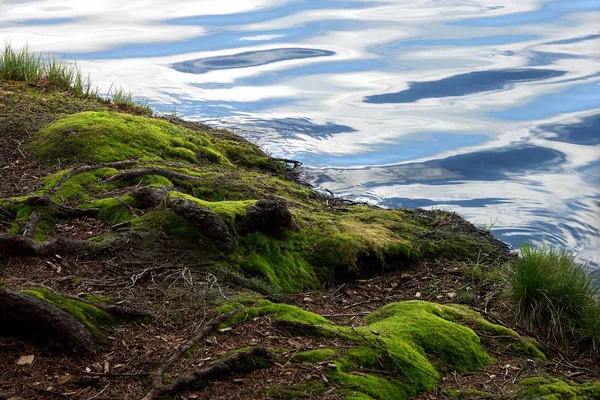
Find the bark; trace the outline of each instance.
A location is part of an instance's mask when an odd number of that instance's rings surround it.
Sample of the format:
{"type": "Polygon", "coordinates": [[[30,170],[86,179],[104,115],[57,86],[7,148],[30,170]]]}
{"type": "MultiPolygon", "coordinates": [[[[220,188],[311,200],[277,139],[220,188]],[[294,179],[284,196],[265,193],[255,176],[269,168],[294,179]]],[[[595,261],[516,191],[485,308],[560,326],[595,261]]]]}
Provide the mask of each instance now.
{"type": "Polygon", "coordinates": [[[176,198],[167,202],[167,206],[176,214],[182,217],[201,230],[209,237],[210,237],[218,248],[225,253],[234,253],[237,249],[235,240],[224,221],[216,214],[212,211],[201,207],[192,201],[182,198],[176,198]]]}
{"type": "Polygon", "coordinates": [[[166,394],[175,394],[188,388],[198,382],[209,380],[221,379],[235,371],[237,367],[241,362],[255,357],[259,357],[266,360],[274,360],[276,356],[264,347],[253,347],[252,349],[234,354],[206,368],[197,370],[183,374],[178,377],[169,385],[161,385],[152,389],[142,400],[155,400],[166,394]]]}
{"type": "Polygon", "coordinates": [[[0,288],[0,334],[4,335],[29,338],[37,342],[49,342],[60,349],[76,353],[92,353],[96,351],[96,344],[92,334],[81,322],[67,312],[63,311],[44,301],[28,295],[12,291],[4,288],[0,288]]]}
{"type": "Polygon", "coordinates": [[[23,236],[25,236],[31,238],[33,235],[36,227],[41,217],[40,213],[36,211],[32,211],[26,224],[23,230],[23,236]]]}
{"type": "Polygon", "coordinates": [[[254,204],[248,207],[246,211],[246,215],[238,221],[237,226],[239,234],[244,235],[256,232],[260,232],[273,237],[279,237],[285,229],[291,229],[293,222],[292,215],[287,206],[286,202],[282,200],[275,200],[261,199],[254,204]]]}
{"type": "Polygon", "coordinates": [[[96,218],[100,212],[100,208],[75,208],[62,205],[57,203],[52,200],[47,196],[33,196],[24,201],[24,203],[29,205],[36,206],[44,206],[53,208],[65,216],[69,216],[74,218],[87,217],[92,218],[96,218]]]}
{"type": "Polygon", "coordinates": [[[99,246],[89,241],[61,238],[53,239],[45,242],[39,243],[28,237],[17,235],[0,233],[0,257],[37,257],[44,258],[59,254],[63,255],[76,253],[85,249],[98,247],[99,246]]]}
{"type": "Polygon", "coordinates": [[[157,206],[165,199],[168,194],[163,194],[158,190],[153,189],[147,186],[142,186],[132,191],[130,194],[136,201],[136,205],[141,209],[148,209],[153,208],[157,206]]]}

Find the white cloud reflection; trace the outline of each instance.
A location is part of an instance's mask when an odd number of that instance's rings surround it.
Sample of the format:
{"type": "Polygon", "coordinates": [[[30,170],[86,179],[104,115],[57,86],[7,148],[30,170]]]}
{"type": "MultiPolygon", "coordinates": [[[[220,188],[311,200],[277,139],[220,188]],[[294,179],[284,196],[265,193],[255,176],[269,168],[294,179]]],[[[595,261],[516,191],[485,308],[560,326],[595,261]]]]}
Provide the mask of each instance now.
{"type": "Polygon", "coordinates": [[[178,113],[193,119],[206,119],[247,130],[249,136],[275,154],[309,159],[312,167],[343,166],[320,170],[320,185],[338,193],[378,202],[393,198],[426,199],[438,206],[458,211],[473,221],[484,223],[495,217],[505,238],[535,236],[587,251],[594,260],[600,260],[598,233],[600,229],[599,189],[585,180],[579,170],[600,162],[600,146],[554,141],[544,129],[546,125],[570,123],[600,113],[600,40],[598,26],[600,7],[590,9],[591,2],[577,1],[516,0],[378,1],[367,4],[355,2],[182,0],[177,2],[149,0],[83,2],[78,0],[0,1],[0,38],[19,46],[27,43],[33,51],[93,53],[77,63],[106,91],[114,82],[159,106],[177,105],[178,113]],[[551,170],[519,172],[500,180],[461,180],[460,174],[432,165],[419,169],[402,169],[380,165],[409,165],[525,144],[563,153],[566,160],[551,170]],[[541,80],[522,81],[479,92],[476,87],[453,97],[426,97],[414,102],[380,104],[366,103],[365,97],[408,90],[414,82],[439,81],[478,71],[519,69],[561,71],[565,74],[541,80]],[[196,74],[174,71],[172,63],[250,52],[299,47],[336,52],[333,56],[278,61],[244,68],[224,68],[196,74]],[[132,57],[126,52],[110,53],[123,45],[155,47],[163,56],[132,57]],[[210,15],[221,18],[214,24],[206,18],[185,25],[168,23],[172,19],[210,15]],[[285,119],[310,121],[303,129],[282,129],[274,122],[285,119]],[[432,132],[444,133],[448,146],[426,146],[432,132]],[[463,201],[493,197],[507,201],[483,205],[468,205],[463,201]],[[402,181],[402,173],[409,173],[420,181],[402,181]],[[427,183],[435,179],[453,181],[445,185],[427,183]],[[422,138],[421,149],[406,148],[422,138]],[[463,23],[468,19],[477,19],[476,23],[463,23]],[[171,45],[181,49],[169,53],[171,45]],[[478,141],[466,140],[477,135],[478,141]]]}

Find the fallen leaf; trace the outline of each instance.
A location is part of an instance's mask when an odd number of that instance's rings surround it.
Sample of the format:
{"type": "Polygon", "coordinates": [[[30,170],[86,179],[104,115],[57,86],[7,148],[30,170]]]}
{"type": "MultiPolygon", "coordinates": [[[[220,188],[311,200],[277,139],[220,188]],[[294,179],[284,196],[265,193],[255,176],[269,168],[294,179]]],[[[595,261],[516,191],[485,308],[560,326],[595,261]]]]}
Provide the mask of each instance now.
{"type": "Polygon", "coordinates": [[[33,362],[35,358],[35,355],[26,355],[20,357],[17,362],[17,365],[31,365],[33,362]]]}
{"type": "Polygon", "coordinates": [[[423,295],[419,292],[417,292],[415,295],[415,297],[419,298],[423,295]]]}

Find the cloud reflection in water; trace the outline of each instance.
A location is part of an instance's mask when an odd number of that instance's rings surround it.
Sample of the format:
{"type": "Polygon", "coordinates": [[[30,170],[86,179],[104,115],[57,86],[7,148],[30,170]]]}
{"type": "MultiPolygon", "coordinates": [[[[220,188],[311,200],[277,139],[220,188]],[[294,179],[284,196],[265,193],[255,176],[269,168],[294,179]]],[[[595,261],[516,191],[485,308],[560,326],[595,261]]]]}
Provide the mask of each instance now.
{"type": "Polygon", "coordinates": [[[308,173],[313,182],[336,193],[389,206],[437,207],[457,211],[475,223],[486,224],[497,218],[494,232],[514,245],[525,239],[566,246],[600,262],[600,134],[600,36],[598,32],[600,2],[593,0],[454,1],[450,2],[412,1],[258,1],[181,0],[177,6],[148,0],[89,2],[66,0],[57,8],[47,8],[47,1],[8,2],[0,6],[0,36],[18,46],[28,42],[32,50],[58,52],[74,58],[106,90],[113,81],[146,98],[155,108],[168,112],[174,105],[179,115],[236,129],[274,154],[298,158],[308,164],[308,173]]]}

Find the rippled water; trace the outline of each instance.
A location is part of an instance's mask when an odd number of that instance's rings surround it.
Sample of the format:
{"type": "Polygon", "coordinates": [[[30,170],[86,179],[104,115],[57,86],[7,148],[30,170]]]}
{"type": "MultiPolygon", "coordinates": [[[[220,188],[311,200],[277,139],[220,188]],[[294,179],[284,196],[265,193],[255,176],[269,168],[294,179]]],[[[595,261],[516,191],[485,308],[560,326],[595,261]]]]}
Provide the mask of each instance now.
{"type": "Polygon", "coordinates": [[[600,0],[495,0],[307,1],[145,0],[84,2],[79,0],[0,0],[0,36],[19,46],[27,42],[31,50],[57,53],[76,60],[105,91],[114,81],[146,99],[158,110],[235,129],[276,155],[304,161],[312,182],[337,194],[390,207],[433,207],[456,211],[478,225],[493,225],[494,234],[514,245],[525,240],[569,247],[598,266],[600,251],[600,0]]]}

